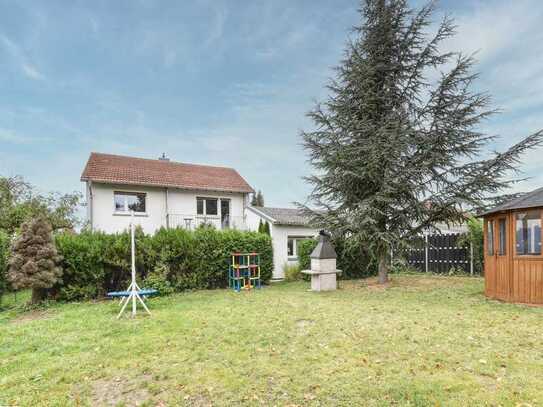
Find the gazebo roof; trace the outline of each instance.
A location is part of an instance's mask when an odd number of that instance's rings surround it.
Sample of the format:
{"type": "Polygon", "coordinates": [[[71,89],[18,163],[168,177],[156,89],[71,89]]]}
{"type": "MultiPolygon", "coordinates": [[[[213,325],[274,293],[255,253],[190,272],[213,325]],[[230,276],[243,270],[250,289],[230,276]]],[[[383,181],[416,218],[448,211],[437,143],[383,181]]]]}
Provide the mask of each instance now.
{"type": "Polygon", "coordinates": [[[484,216],[499,212],[507,211],[517,209],[527,209],[537,207],[543,207],[543,187],[542,187],[511,200],[503,204],[497,206],[489,210],[482,213],[482,216],[484,216]]]}

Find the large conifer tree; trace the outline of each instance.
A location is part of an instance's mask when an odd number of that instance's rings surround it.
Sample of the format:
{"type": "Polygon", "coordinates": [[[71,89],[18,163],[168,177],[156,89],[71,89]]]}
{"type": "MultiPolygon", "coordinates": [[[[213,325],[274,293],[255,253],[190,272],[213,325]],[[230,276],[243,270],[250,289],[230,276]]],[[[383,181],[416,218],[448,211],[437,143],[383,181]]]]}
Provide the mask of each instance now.
{"type": "Polygon", "coordinates": [[[444,17],[433,36],[428,34],[436,5],[432,2],[418,11],[410,9],[406,0],[364,0],[361,9],[361,26],[355,28],[344,58],[328,88],[331,94],[329,99],[309,113],[316,126],[315,130],[302,133],[305,148],[316,173],[307,179],[314,186],[309,201],[325,213],[311,212],[316,222],[338,234],[347,235],[374,254],[379,263],[379,282],[387,282],[390,249],[402,245],[433,223],[463,221],[466,208],[481,207],[485,199],[500,192],[515,180],[507,177],[515,170],[522,152],[541,144],[542,132],[529,136],[506,151],[482,158],[493,137],[479,131],[480,122],[495,112],[489,106],[489,95],[472,90],[477,75],[472,72],[474,61],[472,57],[440,50],[440,44],[454,33],[453,20],[444,17]]]}

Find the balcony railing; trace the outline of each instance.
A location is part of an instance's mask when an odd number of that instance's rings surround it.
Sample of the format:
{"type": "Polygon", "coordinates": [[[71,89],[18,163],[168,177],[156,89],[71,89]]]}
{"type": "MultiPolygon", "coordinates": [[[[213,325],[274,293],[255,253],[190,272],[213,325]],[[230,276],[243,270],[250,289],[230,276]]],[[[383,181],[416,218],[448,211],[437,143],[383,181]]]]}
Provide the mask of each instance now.
{"type": "Polygon", "coordinates": [[[225,229],[248,230],[245,218],[240,216],[230,216],[221,220],[221,216],[206,216],[190,214],[184,214],[172,213],[167,215],[168,217],[168,226],[171,228],[182,228],[190,230],[193,230],[198,227],[204,225],[209,225],[217,229],[225,229]]]}

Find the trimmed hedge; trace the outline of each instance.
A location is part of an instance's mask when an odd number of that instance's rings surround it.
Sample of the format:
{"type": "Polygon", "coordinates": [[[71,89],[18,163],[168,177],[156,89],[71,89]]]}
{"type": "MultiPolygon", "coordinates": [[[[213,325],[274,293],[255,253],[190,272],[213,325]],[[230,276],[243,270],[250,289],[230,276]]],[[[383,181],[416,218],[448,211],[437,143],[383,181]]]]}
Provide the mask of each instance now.
{"type": "MultiPolygon", "coordinates": [[[[346,279],[362,278],[375,275],[377,274],[377,268],[376,264],[371,258],[367,251],[355,244],[352,240],[341,238],[334,238],[333,242],[337,255],[337,268],[343,271],[341,278],[346,279]]],[[[310,255],[319,241],[315,239],[300,241],[298,248],[299,265],[301,270],[310,269],[310,255]]]]}
{"type": "MultiPolygon", "coordinates": [[[[227,287],[227,272],[231,251],[254,251],[261,254],[261,276],[265,283],[271,278],[273,266],[272,246],[270,237],[264,234],[231,230],[221,231],[212,228],[204,227],[193,231],[181,229],[161,229],[154,235],[145,235],[139,228],[136,232],[136,268],[140,285],[159,289],[163,294],[190,289],[206,289],[227,287]]],[[[59,299],[68,301],[101,297],[108,291],[125,289],[130,280],[130,238],[128,232],[116,234],[106,234],[98,232],[84,232],[78,235],[65,233],[57,236],[56,241],[59,254],[63,256],[62,264],[64,271],[62,282],[53,288],[52,293],[59,299]]]]}

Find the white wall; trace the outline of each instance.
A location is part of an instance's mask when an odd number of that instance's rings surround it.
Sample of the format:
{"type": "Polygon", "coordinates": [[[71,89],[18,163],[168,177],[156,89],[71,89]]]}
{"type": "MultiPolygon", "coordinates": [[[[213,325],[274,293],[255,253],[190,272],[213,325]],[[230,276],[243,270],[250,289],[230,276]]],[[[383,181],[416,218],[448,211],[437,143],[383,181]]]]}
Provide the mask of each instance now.
{"type": "Polygon", "coordinates": [[[275,224],[271,226],[271,233],[274,255],[274,262],[273,279],[280,279],[284,278],[284,265],[287,264],[292,265],[297,264],[297,260],[289,259],[288,254],[288,246],[287,248],[288,237],[305,236],[317,236],[320,230],[307,227],[298,226],[280,225],[275,224]]]}
{"type": "Polygon", "coordinates": [[[129,214],[116,214],[114,204],[114,191],[137,192],[146,193],[146,214],[134,216],[136,224],[141,226],[145,233],[153,233],[162,226],[165,226],[166,217],[165,196],[165,192],[164,188],[147,187],[139,186],[113,185],[106,184],[92,183],[92,215],[93,229],[103,231],[107,233],[113,233],[120,232],[129,227],[130,222],[130,218],[129,214]]]}
{"type": "Polygon", "coordinates": [[[288,254],[288,249],[287,244],[289,236],[318,236],[319,230],[307,227],[299,226],[280,225],[274,224],[264,217],[249,209],[247,212],[247,224],[250,230],[257,231],[260,220],[263,222],[267,220],[270,225],[270,233],[272,240],[274,263],[272,279],[284,279],[284,272],[283,268],[285,264],[297,264],[297,260],[289,259],[288,254]]]}
{"type": "MultiPolygon", "coordinates": [[[[258,227],[262,218],[262,222],[263,222],[267,219],[257,214],[252,210],[248,208],[247,213],[246,219],[247,225],[249,230],[254,231],[258,231],[258,227]]],[[[269,222],[271,227],[271,223],[268,219],[268,221],[269,222]]]]}
{"type": "Polygon", "coordinates": [[[196,197],[208,197],[230,199],[230,210],[232,221],[241,221],[244,216],[247,198],[246,194],[238,193],[217,193],[210,191],[189,191],[177,189],[168,189],[168,201],[166,206],[166,188],[91,183],[92,203],[88,196],[87,201],[93,207],[88,209],[88,215],[92,209],[92,222],[93,229],[111,233],[119,232],[127,228],[130,222],[130,216],[114,213],[114,191],[139,192],[146,193],[146,215],[135,215],[136,224],[140,225],[146,233],[153,233],[161,227],[166,225],[166,219],[167,207],[170,214],[178,214],[180,219],[188,215],[196,216],[196,197]]]}

